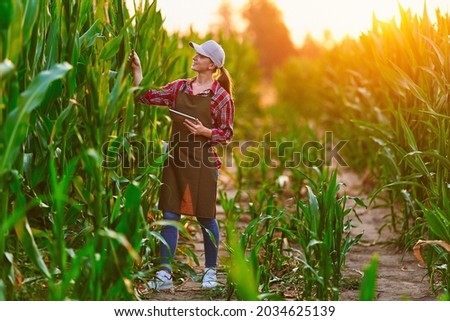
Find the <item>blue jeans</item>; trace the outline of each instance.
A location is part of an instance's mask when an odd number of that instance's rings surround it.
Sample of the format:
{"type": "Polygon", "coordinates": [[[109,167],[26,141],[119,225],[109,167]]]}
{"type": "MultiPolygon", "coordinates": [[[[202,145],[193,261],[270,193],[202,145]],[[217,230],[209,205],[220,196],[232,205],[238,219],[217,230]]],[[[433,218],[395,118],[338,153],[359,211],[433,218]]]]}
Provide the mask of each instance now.
{"type": "MultiPolygon", "coordinates": [[[[196,217],[201,226],[204,241],[205,261],[205,268],[211,268],[217,266],[219,235],[219,227],[216,219],[212,218],[204,218],[196,217]],[[207,230],[209,230],[214,238],[214,240],[212,240],[207,230]]],[[[163,226],[161,234],[164,239],[167,243],[168,247],[161,242],[160,245],[160,251],[161,257],[160,262],[168,268],[170,269],[170,261],[173,257],[178,243],[178,230],[175,226],[163,226]]],[[[178,214],[170,212],[165,212],[162,219],[167,220],[180,221],[181,216],[178,214]]]]}

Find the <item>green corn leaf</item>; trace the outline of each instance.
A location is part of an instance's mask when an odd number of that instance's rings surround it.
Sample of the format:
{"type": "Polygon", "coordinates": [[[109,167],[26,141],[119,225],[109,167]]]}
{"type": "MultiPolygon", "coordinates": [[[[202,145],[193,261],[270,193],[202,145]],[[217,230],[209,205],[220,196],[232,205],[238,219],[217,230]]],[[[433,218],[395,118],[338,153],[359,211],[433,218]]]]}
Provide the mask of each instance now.
{"type": "Polygon", "coordinates": [[[308,251],[311,247],[315,247],[314,246],[323,244],[323,242],[315,239],[313,239],[308,243],[307,247],[308,251]]]}
{"type": "Polygon", "coordinates": [[[258,290],[258,282],[255,274],[254,267],[247,259],[243,249],[239,244],[237,235],[230,230],[229,233],[231,234],[230,239],[230,244],[233,253],[230,272],[230,276],[236,286],[238,298],[242,300],[248,300],[257,301],[259,293],[258,290]]]}
{"type": "Polygon", "coordinates": [[[12,22],[14,11],[14,0],[4,0],[0,1],[0,29],[7,29],[11,22],[12,22]]]}
{"type": "Polygon", "coordinates": [[[432,46],[435,53],[438,59],[441,66],[445,66],[444,65],[446,61],[446,58],[444,54],[439,47],[431,38],[424,35],[422,35],[420,36],[424,39],[432,46]]]}
{"type": "Polygon", "coordinates": [[[81,6],[79,14],[80,19],[79,17],[78,23],[77,30],[81,30],[81,28],[85,23],[87,19],[89,16],[89,11],[92,9],[93,3],[92,1],[81,1],[81,6]]]}
{"type": "Polygon", "coordinates": [[[35,23],[39,14],[39,8],[40,8],[39,4],[40,0],[28,0],[27,2],[26,0],[25,10],[25,14],[24,14],[22,22],[23,26],[23,38],[24,44],[27,44],[31,37],[32,32],[35,25],[35,23]]]}
{"type": "Polygon", "coordinates": [[[160,220],[153,223],[153,226],[171,226],[176,228],[181,234],[187,238],[191,238],[190,234],[189,233],[183,225],[179,222],[178,222],[171,220],[160,220]]]}
{"type": "Polygon", "coordinates": [[[165,247],[170,248],[169,244],[167,242],[163,236],[158,232],[152,231],[148,231],[147,233],[147,237],[149,238],[153,238],[157,239],[160,243],[164,245],[165,247]]]}
{"type": "Polygon", "coordinates": [[[376,299],[376,285],[378,266],[378,255],[373,255],[370,265],[366,267],[364,271],[364,275],[361,283],[360,290],[359,299],[362,301],[372,301],[376,299]]]}
{"type": "MultiPolygon", "coordinates": [[[[433,151],[415,151],[408,153],[404,155],[403,159],[409,157],[415,156],[419,156],[424,157],[424,156],[428,157],[433,158],[440,161],[442,165],[450,169],[450,161],[443,155],[439,154],[439,152],[435,150],[431,150],[433,151]]],[[[421,164],[425,165],[422,161],[421,164]]]]}
{"type": "Polygon", "coordinates": [[[21,148],[21,146],[26,136],[29,124],[28,121],[31,113],[43,100],[48,87],[54,80],[62,78],[72,67],[67,63],[57,64],[50,69],[42,72],[35,78],[33,80],[29,87],[21,95],[19,101],[19,106],[9,114],[5,122],[3,130],[3,137],[5,137],[6,141],[3,147],[0,151],[0,174],[1,174],[10,169],[16,158],[21,148]]]}
{"type": "Polygon", "coordinates": [[[314,234],[314,236],[317,236],[320,214],[318,201],[316,196],[312,190],[309,186],[306,186],[308,191],[309,201],[309,205],[308,209],[310,228],[311,230],[314,234]]]}
{"type": "Polygon", "coordinates": [[[125,236],[130,241],[134,248],[138,247],[140,240],[140,236],[138,232],[140,225],[142,211],[141,206],[141,196],[142,192],[137,182],[131,182],[128,186],[125,192],[125,202],[123,211],[123,215],[119,217],[120,221],[117,227],[117,231],[125,236]]]}
{"type": "Polygon", "coordinates": [[[5,291],[3,280],[7,281],[8,282],[13,283],[16,277],[15,274],[15,262],[13,254],[9,252],[4,252],[4,256],[2,266],[4,273],[4,279],[0,281],[0,300],[5,301],[6,301],[6,298],[2,295],[4,295],[4,289],[5,291]]]}
{"type": "Polygon", "coordinates": [[[348,198],[354,201],[355,201],[355,203],[359,206],[364,208],[368,208],[368,207],[364,202],[364,200],[358,197],[349,196],[348,198]]]}
{"type": "Polygon", "coordinates": [[[399,121],[400,121],[401,127],[405,136],[406,140],[408,143],[409,148],[413,150],[414,151],[418,150],[416,139],[415,135],[406,121],[403,115],[399,112],[398,112],[396,116],[399,121]]]}
{"type": "MultiPolygon", "coordinates": [[[[189,247],[179,247],[179,249],[180,253],[191,260],[198,266],[200,265],[200,262],[197,255],[195,250],[189,247]]],[[[190,265],[188,265],[184,267],[186,268],[185,269],[191,270],[193,269],[188,266],[190,265]]]]}
{"type": "Polygon", "coordinates": [[[100,34],[101,30],[100,23],[97,19],[92,25],[84,34],[80,36],[79,40],[80,46],[83,50],[84,49],[88,48],[94,45],[96,39],[99,38],[104,38],[104,36],[100,34]]]}
{"type": "Polygon", "coordinates": [[[120,48],[120,45],[124,35],[120,35],[116,37],[107,42],[105,46],[104,46],[102,50],[99,58],[105,60],[111,59],[113,57],[117,54],[120,48]]]}
{"type": "Polygon", "coordinates": [[[396,65],[394,64],[393,66],[394,68],[400,76],[398,79],[398,84],[405,89],[408,89],[413,95],[424,103],[428,106],[431,106],[429,99],[425,92],[419,85],[414,82],[406,72],[396,65]]]}
{"type": "Polygon", "coordinates": [[[134,19],[130,18],[121,29],[120,34],[116,37],[108,41],[104,47],[103,48],[100,54],[100,59],[106,60],[110,59],[115,56],[116,56],[120,49],[120,46],[124,37],[127,33],[127,29],[131,24],[133,20],[134,19]]]}
{"type": "Polygon", "coordinates": [[[22,244],[24,249],[28,256],[31,260],[46,277],[50,278],[51,276],[34,239],[33,233],[26,217],[23,217],[15,226],[15,230],[18,237],[22,244]]]}
{"type": "Polygon", "coordinates": [[[128,253],[133,259],[137,264],[139,264],[141,260],[139,255],[133,247],[125,236],[125,235],[118,233],[115,231],[105,228],[105,230],[101,232],[100,231],[100,235],[105,236],[108,238],[115,240],[126,249],[128,253]]]}
{"type": "Polygon", "coordinates": [[[421,112],[426,113],[434,116],[438,118],[447,119],[445,120],[450,120],[450,116],[448,115],[438,113],[434,111],[423,111],[421,112]]]}
{"type": "Polygon", "coordinates": [[[423,204],[419,203],[419,204],[423,211],[425,217],[427,221],[432,232],[436,235],[442,240],[447,241],[445,242],[450,242],[450,224],[445,219],[445,215],[441,212],[439,208],[436,207],[432,210],[426,208],[423,204]]]}
{"type": "Polygon", "coordinates": [[[383,190],[388,189],[392,187],[398,187],[411,186],[419,188],[427,188],[421,184],[418,183],[413,181],[401,180],[403,181],[396,181],[392,183],[386,184],[378,188],[373,192],[369,203],[371,204],[375,199],[379,193],[383,190]]]}

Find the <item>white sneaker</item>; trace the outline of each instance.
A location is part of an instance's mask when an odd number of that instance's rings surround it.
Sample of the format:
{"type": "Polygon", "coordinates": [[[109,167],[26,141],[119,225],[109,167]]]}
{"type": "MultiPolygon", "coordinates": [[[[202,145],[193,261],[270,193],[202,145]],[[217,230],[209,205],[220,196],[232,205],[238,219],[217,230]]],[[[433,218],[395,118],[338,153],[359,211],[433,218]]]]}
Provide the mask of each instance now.
{"type": "Polygon", "coordinates": [[[204,272],[204,273],[202,281],[202,288],[209,289],[215,288],[218,284],[217,279],[216,269],[214,268],[206,268],[204,272]]]}
{"type": "Polygon", "coordinates": [[[173,282],[171,274],[164,270],[161,270],[156,273],[156,277],[154,280],[150,280],[147,284],[148,288],[154,290],[167,290],[173,288],[173,282]]]}

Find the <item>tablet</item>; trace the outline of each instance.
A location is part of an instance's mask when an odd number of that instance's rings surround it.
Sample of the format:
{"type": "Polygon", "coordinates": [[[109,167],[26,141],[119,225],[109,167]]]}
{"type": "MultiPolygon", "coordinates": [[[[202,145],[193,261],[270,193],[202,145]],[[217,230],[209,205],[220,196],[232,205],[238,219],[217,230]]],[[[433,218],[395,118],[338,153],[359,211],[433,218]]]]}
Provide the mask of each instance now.
{"type": "Polygon", "coordinates": [[[188,119],[192,121],[196,121],[198,119],[192,116],[181,112],[173,109],[169,109],[169,111],[177,115],[188,119]]]}

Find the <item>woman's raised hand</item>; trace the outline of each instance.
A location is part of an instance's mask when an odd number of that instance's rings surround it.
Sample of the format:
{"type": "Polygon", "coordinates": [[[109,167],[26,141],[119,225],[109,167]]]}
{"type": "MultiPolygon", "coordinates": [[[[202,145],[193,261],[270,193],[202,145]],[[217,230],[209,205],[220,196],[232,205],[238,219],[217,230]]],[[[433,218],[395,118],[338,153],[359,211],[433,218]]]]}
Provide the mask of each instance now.
{"type": "Polygon", "coordinates": [[[134,71],[138,69],[141,69],[141,63],[139,57],[134,50],[133,48],[128,58],[128,62],[130,66],[133,70],[134,71]]]}
{"type": "Polygon", "coordinates": [[[133,80],[134,85],[137,86],[139,85],[143,78],[142,71],[141,63],[139,57],[133,49],[128,57],[128,62],[132,70],[133,80]]]}

